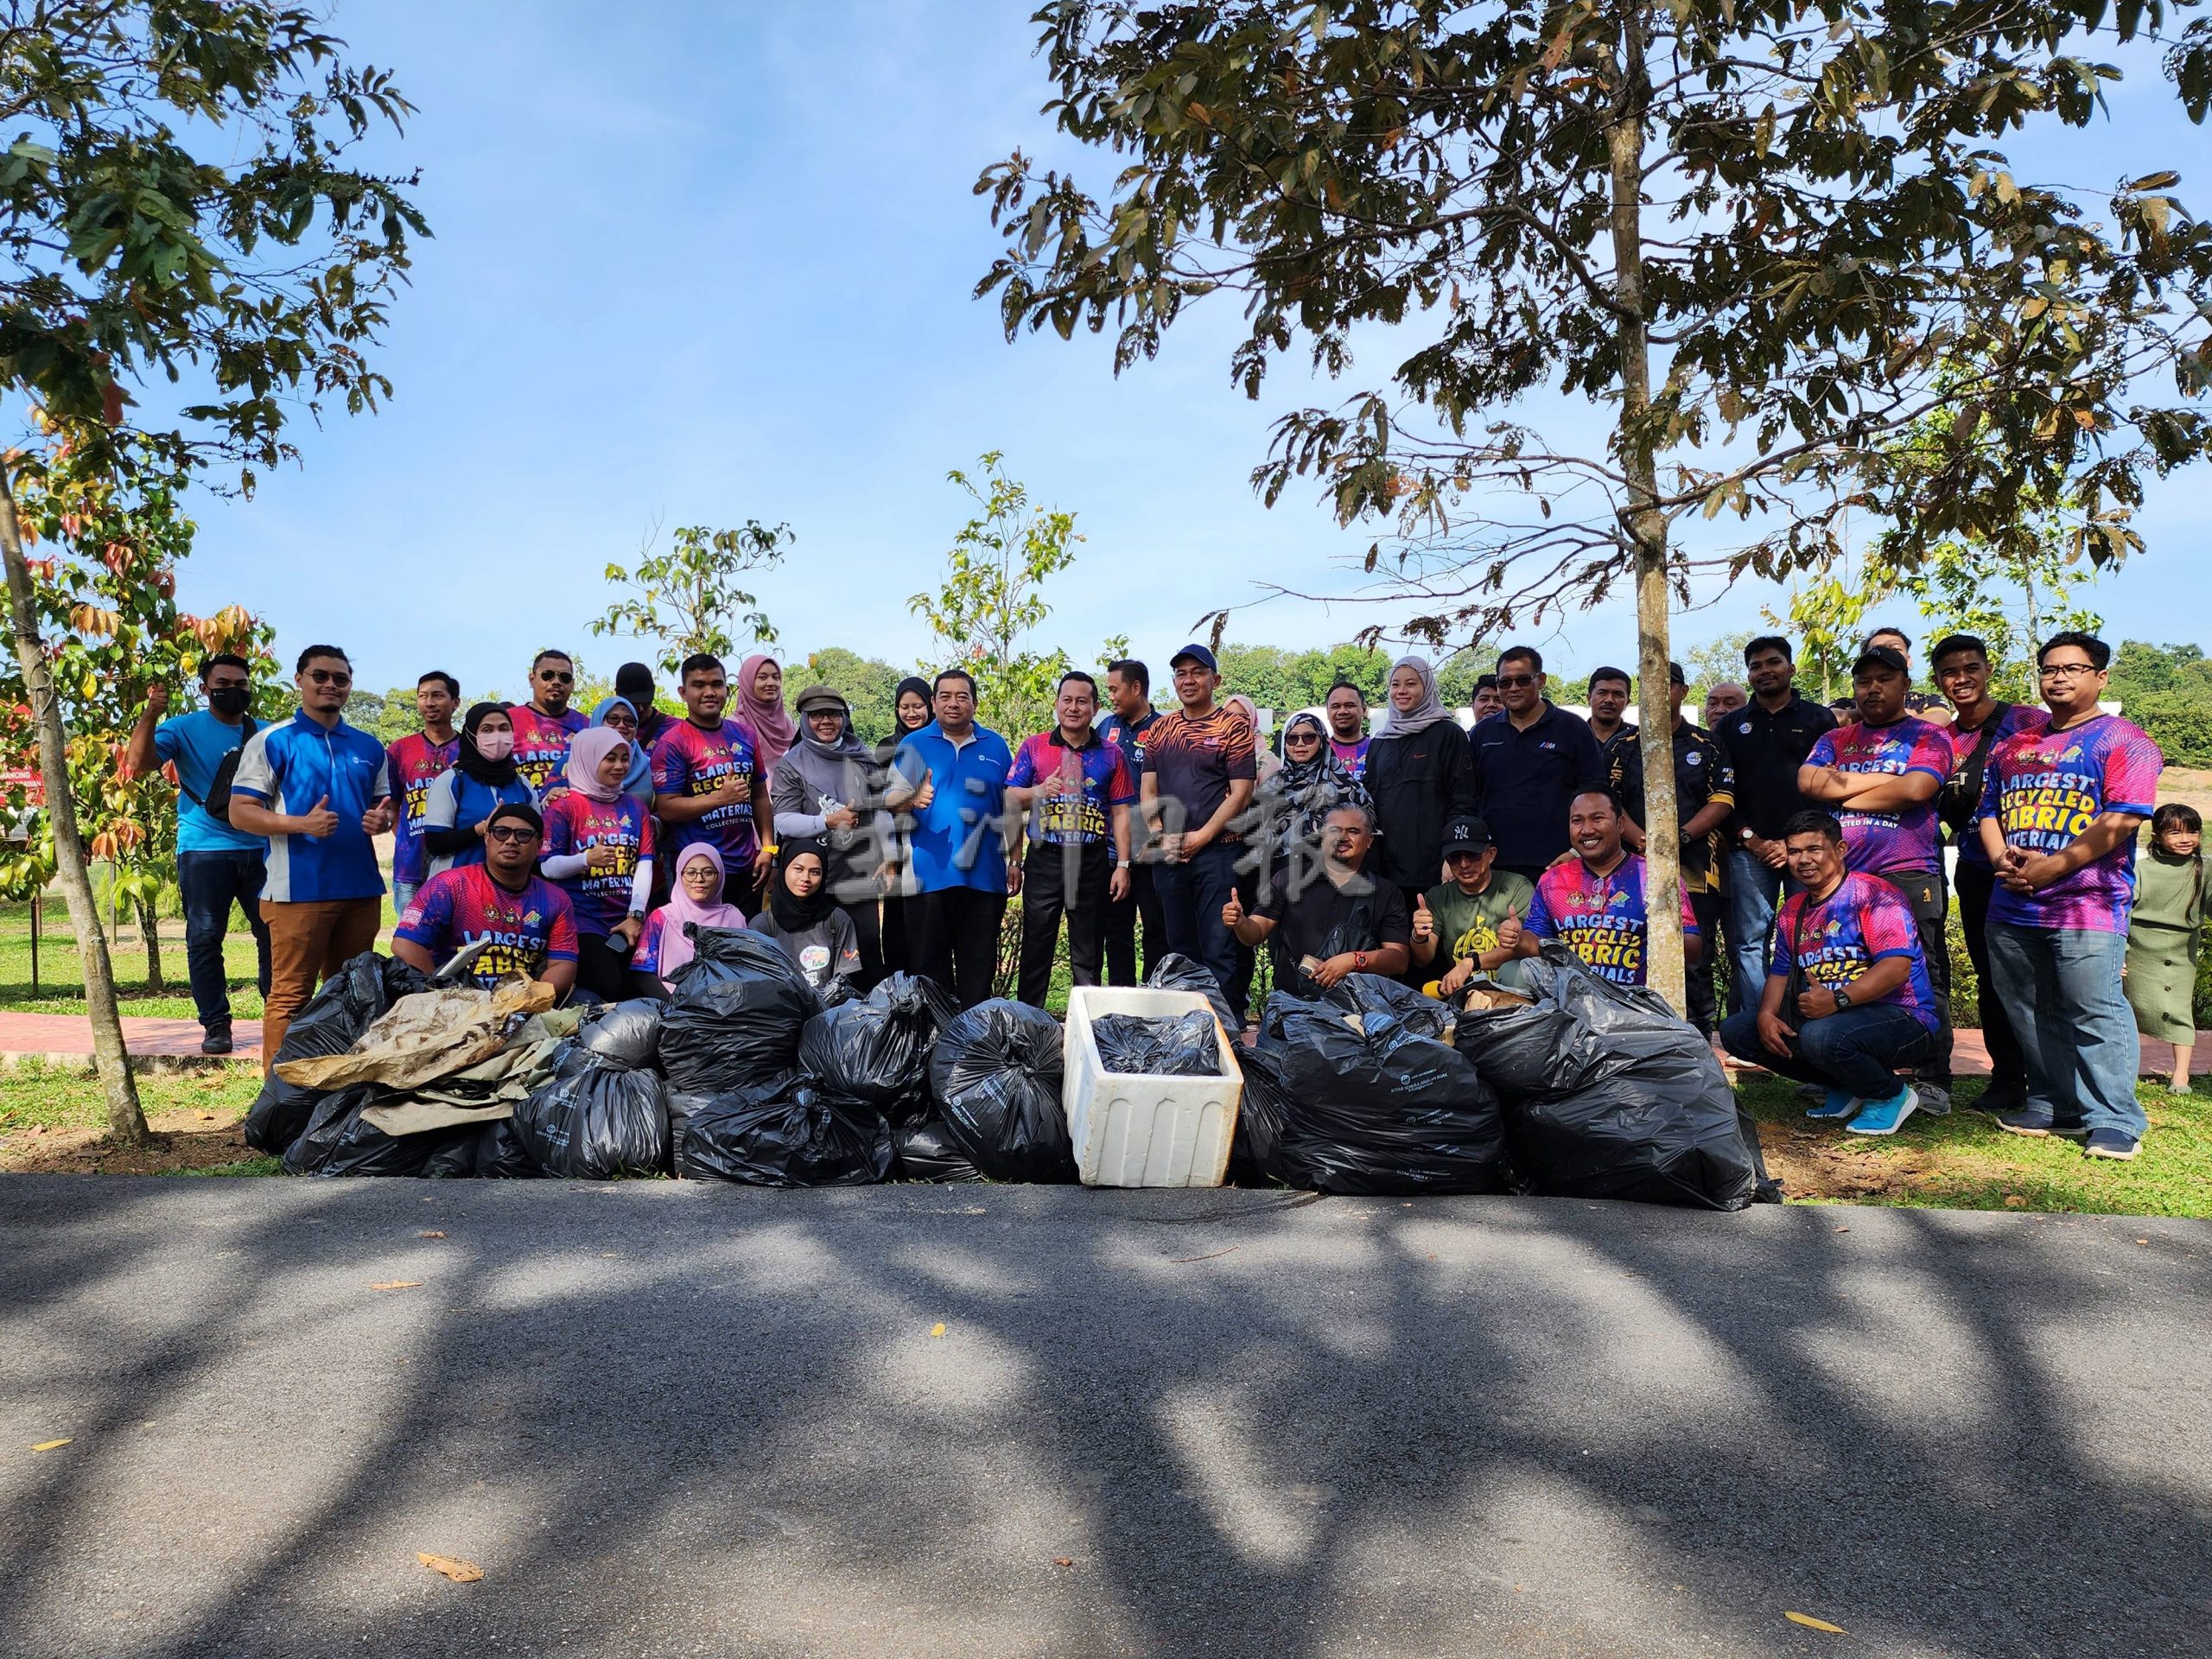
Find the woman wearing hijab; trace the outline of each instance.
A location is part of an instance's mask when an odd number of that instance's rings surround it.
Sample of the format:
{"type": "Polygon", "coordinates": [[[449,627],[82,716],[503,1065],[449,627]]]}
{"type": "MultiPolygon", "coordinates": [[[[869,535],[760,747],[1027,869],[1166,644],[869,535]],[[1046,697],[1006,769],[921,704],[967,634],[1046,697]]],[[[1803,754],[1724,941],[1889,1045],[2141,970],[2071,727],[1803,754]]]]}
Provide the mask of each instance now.
{"type": "Polygon", "coordinates": [[[741,664],[734,698],[734,707],[726,711],[726,717],[734,718],[754,734],[758,776],[772,779],[777,764],[798,739],[798,729],[784,702],[781,667],[763,652],[746,658],[741,664]]]}
{"type": "Polygon", "coordinates": [[[865,991],[882,977],[878,870],[885,864],[890,819],[876,809],[881,789],[869,750],[852,734],[849,705],[832,687],[810,685],[795,701],[801,736],[775,768],[770,788],[778,842],[795,838],[820,840],[827,862],[827,893],[852,921],[862,965],[859,988],[865,991]]]}
{"type": "Polygon", "coordinates": [[[577,985],[605,1001],[619,1001],[628,995],[629,956],[639,939],[651,899],[654,823],[644,802],[625,789],[635,747],[615,728],[595,723],[574,737],[565,765],[566,790],[546,804],[540,870],[569,893],[579,943],[577,985]]]}
{"type": "Polygon", "coordinates": [[[1282,763],[1271,748],[1257,741],[1262,729],[1257,705],[1250,696],[1241,693],[1230,693],[1222,699],[1224,705],[1236,705],[1242,710],[1255,741],[1255,766],[1257,784],[1263,785],[1282,763]]]}
{"type": "Polygon", "coordinates": [[[505,704],[486,702],[473,705],[466,715],[459,741],[455,765],[429,785],[423,812],[423,842],[429,858],[428,874],[433,876],[454,868],[485,862],[484,835],[493,809],[504,804],[533,805],[533,791],[519,773],[512,758],[514,731],[512,716],[505,704]]]}
{"type": "Polygon", "coordinates": [[[781,843],[775,877],[770,886],[767,911],[753,922],[753,930],[777,942],[827,1001],[838,1001],[851,995],[862,969],[853,922],[829,892],[824,847],[819,840],[799,838],[781,843]]]}
{"type": "Polygon", "coordinates": [[[592,709],[589,724],[593,728],[605,727],[618,733],[630,747],[630,759],[621,792],[639,797],[650,804],[652,791],[649,741],[642,735],[639,715],[630,698],[618,695],[604,699],[592,709]]]}
{"type": "Polygon", "coordinates": [[[1371,798],[1331,747],[1325,727],[1318,716],[1306,711],[1291,717],[1281,734],[1284,762],[1258,785],[1254,800],[1259,827],[1255,837],[1264,836],[1271,868],[1283,868],[1295,858],[1305,860],[1304,869],[1313,869],[1321,855],[1323,820],[1336,805],[1357,804],[1372,810],[1371,798]]]}
{"type": "Polygon", "coordinates": [[[1452,818],[1476,814],[1473,758],[1464,733],[1440,700],[1433,668],[1426,659],[1408,655],[1394,664],[1389,680],[1387,720],[1370,744],[1363,780],[1376,814],[1381,838],[1369,863],[1378,879],[1394,882],[1406,891],[1408,905],[1442,879],[1443,830],[1452,818]]]}
{"type": "Polygon", "coordinates": [[[726,868],[719,848],[709,842],[692,844],[678,855],[670,901],[651,912],[631,960],[632,995],[666,998],[679,971],[692,960],[696,948],[685,927],[742,929],[747,925],[742,911],[721,901],[726,868]]]}
{"type": "MultiPolygon", "coordinates": [[[[912,877],[895,821],[882,831],[885,861],[879,879],[883,886],[880,957],[883,971],[913,971],[907,939],[907,907],[912,889],[912,877]]],[[[917,676],[900,680],[893,694],[892,730],[876,747],[874,758],[879,769],[887,767],[896,747],[907,737],[933,722],[930,682],[917,676]]]]}

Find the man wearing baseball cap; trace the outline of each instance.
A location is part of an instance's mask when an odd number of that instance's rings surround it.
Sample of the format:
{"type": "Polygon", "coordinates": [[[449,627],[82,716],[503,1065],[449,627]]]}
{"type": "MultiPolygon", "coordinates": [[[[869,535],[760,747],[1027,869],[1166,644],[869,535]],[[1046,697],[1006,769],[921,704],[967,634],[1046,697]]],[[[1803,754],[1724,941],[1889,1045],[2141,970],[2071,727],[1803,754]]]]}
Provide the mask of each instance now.
{"type": "Polygon", "coordinates": [[[1147,734],[1140,804],[1168,950],[1205,964],[1241,1018],[1249,982],[1249,956],[1222,917],[1224,906],[1236,895],[1241,837],[1228,828],[1248,807],[1256,785],[1256,734],[1241,709],[1214,701],[1220,678],[1214,653],[1194,641],[1178,651],[1170,661],[1179,708],[1162,715],[1147,734]]]}
{"type": "Polygon", "coordinates": [[[1487,826],[1480,817],[1461,817],[1446,824],[1441,856],[1451,878],[1432,887],[1418,899],[1411,924],[1412,976],[1438,981],[1438,994],[1447,999],[1457,994],[1478,971],[1510,977],[1520,924],[1534,895],[1533,885],[1522,875],[1496,868],[1496,847],[1487,826]]]}
{"type": "Polygon", "coordinates": [[[1948,895],[1942,861],[1936,797],[1951,772],[1954,758],[1950,740],[1943,730],[1906,712],[1910,670],[1902,652],[1890,645],[1869,645],[1853,665],[1853,690],[1859,719],[1820,737],[1798,774],[1799,791],[1808,800],[1835,815],[1842,827],[1847,870],[1879,877],[1902,890],[1911,906],[1940,1021],[1934,1051],[1915,1071],[1919,1110],[1938,1116],[1948,1112],[1951,1067],[1948,955],[1945,935],[1948,895]]]}

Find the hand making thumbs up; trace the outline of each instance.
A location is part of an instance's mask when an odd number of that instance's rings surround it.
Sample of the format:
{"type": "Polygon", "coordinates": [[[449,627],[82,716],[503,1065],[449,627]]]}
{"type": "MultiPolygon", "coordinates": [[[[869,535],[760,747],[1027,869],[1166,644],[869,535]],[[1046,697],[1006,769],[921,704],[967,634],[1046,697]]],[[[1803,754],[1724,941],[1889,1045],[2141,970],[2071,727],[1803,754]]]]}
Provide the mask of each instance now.
{"type": "Polygon", "coordinates": [[[330,836],[339,825],[338,815],[329,809],[327,792],[318,801],[315,806],[299,819],[300,831],[311,837],[322,838],[330,836]]]}
{"type": "Polygon", "coordinates": [[[1426,902],[1425,895],[1417,895],[1411,925],[1411,937],[1414,943],[1433,943],[1436,936],[1434,918],[1426,902]]]}
{"type": "Polygon", "coordinates": [[[1245,918],[1246,913],[1240,897],[1233,891],[1223,907],[1221,915],[1224,925],[1233,931],[1245,918]]]}

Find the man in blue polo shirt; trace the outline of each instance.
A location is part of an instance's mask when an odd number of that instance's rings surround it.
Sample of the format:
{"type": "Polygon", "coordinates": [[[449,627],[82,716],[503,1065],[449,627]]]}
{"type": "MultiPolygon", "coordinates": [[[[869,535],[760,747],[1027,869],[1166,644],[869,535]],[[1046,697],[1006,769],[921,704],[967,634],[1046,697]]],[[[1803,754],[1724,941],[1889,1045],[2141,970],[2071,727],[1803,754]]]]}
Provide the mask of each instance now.
{"type": "Polygon", "coordinates": [[[992,994],[999,938],[1009,890],[1019,891],[1020,872],[1006,859],[999,816],[1013,757],[1002,737],[976,723],[976,690],[972,676],[957,668],[938,674],[931,689],[935,721],[903,741],[892,759],[885,804],[891,811],[912,817],[910,865],[916,888],[908,907],[910,955],[915,969],[950,988],[963,1009],[988,999],[992,994]]]}
{"type": "Polygon", "coordinates": [[[245,658],[226,652],[211,656],[200,667],[207,709],[164,720],[170,697],[166,684],[155,683],[130,736],[125,763],[131,774],[149,772],[164,762],[174,765],[179,783],[177,842],[179,886],[185,912],[188,976],[206,1054],[229,1053],[234,1045],[224,947],[232,906],[244,909],[257,944],[258,985],[265,1000],[270,989],[270,937],[258,909],[266,873],[267,842],[208,811],[211,791],[220,767],[252,735],[251,671],[245,658]]]}
{"type": "Polygon", "coordinates": [[[1591,728],[1582,719],[1554,705],[1543,694],[1547,683],[1541,656],[1534,648],[1515,646],[1500,654],[1497,679],[1505,718],[1481,720],[1468,735],[1474,759],[1478,815],[1488,825],[1497,849],[1496,866],[1536,883],[1549,865],[1569,849],[1568,819],[1571,804],[1579,794],[1607,789],[1606,766],[1591,728]]]}
{"type": "Polygon", "coordinates": [[[264,1019],[264,1072],[271,1065],[292,1018],[311,996],[317,984],[374,944],[381,924],[384,887],[372,837],[391,829],[394,817],[385,752],[377,740],[341,718],[353,681],[350,662],[339,647],[316,644],[301,652],[295,674],[301,705],[292,720],[257,731],[245,745],[232,786],[231,821],[241,831],[270,837],[269,868],[260,909],[271,941],[271,973],[264,1019]]]}

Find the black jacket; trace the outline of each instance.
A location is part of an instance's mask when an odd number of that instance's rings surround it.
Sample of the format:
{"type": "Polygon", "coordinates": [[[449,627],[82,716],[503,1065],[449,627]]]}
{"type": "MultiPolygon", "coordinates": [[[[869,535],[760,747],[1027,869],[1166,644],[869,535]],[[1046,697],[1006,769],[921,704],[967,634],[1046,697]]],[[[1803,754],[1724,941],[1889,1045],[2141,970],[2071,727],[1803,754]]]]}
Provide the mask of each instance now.
{"type": "Polygon", "coordinates": [[[1382,836],[1369,866],[1378,879],[1405,887],[1428,888],[1440,879],[1444,827],[1452,817],[1471,815],[1475,809],[1473,766],[1465,733],[1454,721],[1444,720],[1406,737],[1376,736],[1370,745],[1362,781],[1374,803],[1382,836]]]}

